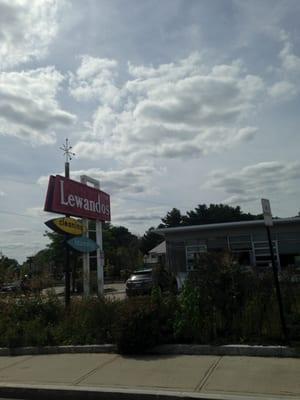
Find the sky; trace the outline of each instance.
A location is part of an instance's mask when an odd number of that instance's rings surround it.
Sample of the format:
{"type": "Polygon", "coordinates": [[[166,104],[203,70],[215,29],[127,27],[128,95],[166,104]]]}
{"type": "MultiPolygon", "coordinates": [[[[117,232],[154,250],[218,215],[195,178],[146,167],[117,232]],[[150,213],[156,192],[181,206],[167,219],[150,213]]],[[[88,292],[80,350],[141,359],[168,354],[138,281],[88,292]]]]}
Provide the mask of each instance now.
{"type": "Polygon", "coordinates": [[[0,0],[0,251],[5,255],[23,261],[47,245],[44,222],[56,216],[43,211],[49,175],[64,173],[64,156],[60,148],[68,137],[76,155],[71,162],[71,177],[77,181],[83,173],[100,180],[101,189],[111,195],[112,224],[125,226],[133,233],[142,235],[149,227],[158,225],[167,212],[176,207],[184,213],[200,204],[223,203],[241,207],[244,212],[261,213],[261,197],[270,199],[273,215],[281,217],[295,216],[299,213],[300,150],[300,2],[296,0],[84,0],[0,0]]]}

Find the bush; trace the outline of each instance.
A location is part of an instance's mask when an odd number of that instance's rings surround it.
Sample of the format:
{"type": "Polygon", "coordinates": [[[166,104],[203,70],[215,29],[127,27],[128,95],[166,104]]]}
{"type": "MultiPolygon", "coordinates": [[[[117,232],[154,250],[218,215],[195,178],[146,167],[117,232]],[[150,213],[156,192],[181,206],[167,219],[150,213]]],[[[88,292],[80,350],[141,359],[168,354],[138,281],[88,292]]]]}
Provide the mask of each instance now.
{"type": "Polygon", "coordinates": [[[120,316],[120,301],[114,301],[103,298],[90,298],[88,299],[81,299],[73,300],[63,319],[60,324],[56,327],[55,332],[56,342],[67,345],[92,344],[99,344],[115,342],[115,334],[120,316]]]}
{"type": "Polygon", "coordinates": [[[176,299],[175,297],[162,298],[159,292],[154,291],[151,297],[147,296],[127,299],[123,304],[121,316],[118,327],[116,340],[118,351],[124,354],[137,354],[146,352],[150,348],[161,343],[169,342],[173,340],[173,322],[176,299]]]}
{"type": "MultiPolygon", "coordinates": [[[[200,261],[199,268],[192,273],[179,296],[171,295],[163,296],[159,287],[154,287],[150,296],[129,298],[123,301],[111,300],[105,298],[73,299],[67,311],[60,299],[52,293],[45,297],[38,295],[23,296],[19,294],[0,299],[0,347],[97,344],[116,343],[120,353],[129,354],[136,354],[145,352],[150,348],[158,344],[178,342],[195,343],[252,343],[265,344],[281,342],[281,329],[276,294],[274,289],[273,276],[269,273],[259,276],[253,272],[243,272],[228,254],[205,254],[200,261]]],[[[300,322],[300,298],[299,283],[293,281],[293,277],[287,273],[280,280],[285,313],[291,339],[299,342],[300,322]]]]}
{"type": "Polygon", "coordinates": [[[7,347],[30,346],[42,346],[55,344],[54,333],[54,327],[58,324],[62,317],[63,313],[63,307],[56,297],[51,296],[47,298],[42,298],[38,295],[33,297],[27,297],[3,299],[0,305],[1,309],[0,314],[0,346],[7,347]]]}
{"type": "Polygon", "coordinates": [[[230,254],[214,253],[204,253],[199,261],[199,267],[191,273],[187,282],[179,298],[179,307],[174,322],[175,337],[180,341],[202,343],[227,343],[234,342],[261,343],[280,342],[282,338],[277,301],[274,289],[273,276],[269,272],[260,277],[253,271],[246,271],[236,264],[230,254]]]}

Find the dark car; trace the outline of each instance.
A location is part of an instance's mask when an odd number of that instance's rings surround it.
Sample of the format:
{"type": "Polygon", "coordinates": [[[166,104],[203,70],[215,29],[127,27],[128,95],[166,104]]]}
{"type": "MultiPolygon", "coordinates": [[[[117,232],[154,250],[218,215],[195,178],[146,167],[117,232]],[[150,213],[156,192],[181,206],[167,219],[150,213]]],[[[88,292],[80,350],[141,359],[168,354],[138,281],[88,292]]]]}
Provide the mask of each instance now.
{"type": "Polygon", "coordinates": [[[148,268],[134,271],[126,282],[126,292],[127,296],[142,295],[147,295],[151,293],[152,289],[156,286],[160,288],[162,292],[165,291],[177,292],[177,284],[176,279],[163,268],[148,268]]]}
{"type": "Polygon", "coordinates": [[[0,293],[12,293],[20,291],[20,283],[19,281],[15,281],[15,282],[3,284],[0,288],[0,293]]]}

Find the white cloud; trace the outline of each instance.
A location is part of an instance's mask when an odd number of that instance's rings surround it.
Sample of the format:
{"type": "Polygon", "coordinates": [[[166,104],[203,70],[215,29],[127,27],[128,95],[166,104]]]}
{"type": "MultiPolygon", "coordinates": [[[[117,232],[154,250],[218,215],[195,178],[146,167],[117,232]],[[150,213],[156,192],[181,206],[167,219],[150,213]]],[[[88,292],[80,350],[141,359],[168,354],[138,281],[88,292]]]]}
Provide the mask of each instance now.
{"type": "Polygon", "coordinates": [[[35,59],[39,59],[47,53],[48,46],[55,37],[58,30],[58,24],[57,20],[59,11],[65,4],[65,0],[0,0],[0,70],[9,67],[35,59]]]}
{"type": "Polygon", "coordinates": [[[156,213],[158,212],[153,212],[146,210],[143,212],[136,212],[132,209],[131,213],[126,213],[118,214],[113,216],[113,223],[122,223],[137,224],[135,225],[142,224],[152,222],[158,223],[161,219],[164,214],[156,213]]]}
{"type": "Polygon", "coordinates": [[[49,213],[45,213],[42,206],[39,206],[35,207],[30,207],[25,210],[26,215],[37,218],[42,218],[46,216],[47,214],[51,214],[49,213]]]}
{"type": "Polygon", "coordinates": [[[9,235],[18,236],[22,236],[26,234],[31,233],[31,231],[30,229],[20,228],[13,228],[9,229],[2,229],[0,230],[0,234],[5,234],[5,236],[9,235]]]}
{"type": "Polygon", "coordinates": [[[70,93],[77,101],[87,101],[95,98],[101,103],[108,104],[116,102],[119,94],[119,90],[115,85],[115,80],[117,64],[115,60],[97,58],[86,55],[81,57],[81,66],[77,69],[76,74],[70,73],[70,93]]]}
{"type": "MultiPolygon", "coordinates": [[[[259,97],[265,89],[264,81],[258,76],[247,74],[239,61],[226,65],[218,65],[209,69],[203,62],[199,54],[195,53],[184,59],[173,63],[160,65],[156,67],[136,66],[129,64],[128,71],[131,77],[119,91],[121,101],[113,104],[114,95],[105,100],[105,95],[98,101],[102,103],[93,116],[93,129],[88,136],[84,137],[74,146],[79,157],[96,158],[101,154],[105,156],[118,156],[127,161],[138,158],[152,157],[167,158],[196,156],[225,148],[242,141],[252,139],[256,132],[257,128],[248,126],[247,121],[255,110],[259,97]]],[[[85,88],[92,97],[95,92],[94,87],[97,83],[97,77],[85,88]]],[[[100,71],[101,79],[111,84],[111,75],[104,79],[100,71]]],[[[84,59],[79,70],[85,66],[84,59]]],[[[98,59],[100,65],[104,60],[98,59]]],[[[87,74],[94,78],[94,74],[87,74]]],[[[92,64],[96,63],[94,58],[92,64]]]]}
{"type": "Polygon", "coordinates": [[[293,47],[290,41],[289,40],[288,35],[283,32],[282,33],[281,37],[284,44],[279,56],[281,60],[284,70],[290,73],[295,73],[299,74],[300,72],[300,57],[293,53],[293,47]]]}
{"type": "Polygon", "coordinates": [[[6,135],[15,136],[29,142],[33,145],[50,144],[55,142],[55,129],[61,127],[68,126],[75,121],[75,116],[65,111],[60,108],[56,99],[63,77],[54,67],[47,67],[33,70],[18,72],[0,72],[0,135],[6,135]]]}
{"type": "Polygon", "coordinates": [[[294,84],[288,81],[279,81],[281,82],[277,82],[269,88],[269,95],[273,98],[280,101],[289,100],[293,98],[297,95],[299,91],[298,87],[294,84]]]}
{"type": "MultiPolygon", "coordinates": [[[[149,192],[152,188],[149,183],[154,173],[160,173],[154,167],[140,166],[139,167],[129,168],[124,168],[120,170],[116,170],[104,171],[98,168],[94,168],[83,170],[71,171],[71,178],[79,181],[81,175],[87,175],[100,181],[101,189],[111,194],[117,193],[136,194],[149,192]]],[[[39,184],[43,185],[48,183],[48,177],[43,176],[38,179],[39,184]]]]}
{"type": "Polygon", "coordinates": [[[224,202],[238,204],[253,201],[259,199],[263,196],[267,196],[276,194],[277,196],[282,193],[286,194],[290,193],[291,188],[295,188],[295,181],[300,179],[300,162],[285,162],[271,161],[269,162],[264,162],[244,167],[238,171],[216,171],[212,173],[208,181],[206,182],[205,187],[218,189],[223,191],[230,195],[224,202]]]}
{"type": "Polygon", "coordinates": [[[300,72],[300,57],[295,54],[292,44],[290,40],[289,35],[286,31],[280,29],[279,37],[282,48],[279,54],[280,68],[275,68],[271,67],[269,71],[276,71],[279,76],[279,80],[272,85],[268,89],[268,93],[271,99],[278,101],[288,101],[293,99],[299,94],[300,72]]]}

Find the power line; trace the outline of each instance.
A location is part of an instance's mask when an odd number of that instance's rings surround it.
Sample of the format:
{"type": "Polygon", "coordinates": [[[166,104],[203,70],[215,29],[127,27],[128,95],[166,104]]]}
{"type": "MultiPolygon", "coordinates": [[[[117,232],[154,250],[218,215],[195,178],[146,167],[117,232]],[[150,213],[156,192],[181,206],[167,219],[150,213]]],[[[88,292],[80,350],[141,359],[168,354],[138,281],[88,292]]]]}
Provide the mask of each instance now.
{"type": "Polygon", "coordinates": [[[5,214],[19,216],[29,218],[36,219],[37,217],[32,216],[24,214],[18,213],[13,212],[4,210],[0,210],[1,215],[2,214],[5,214]]]}
{"type": "MultiPolygon", "coordinates": [[[[141,203],[148,204],[153,204],[159,206],[164,206],[171,207],[169,203],[156,201],[152,200],[146,200],[134,198],[127,197],[115,195],[113,197],[117,199],[124,200],[128,201],[141,203]]],[[[10,179],[4,178],[4,180],[19,183],[29,185],[35,185],[39,186],[41,185],[37,182],[33,182],[27,181],[26,182],[19,180],[8,178],[10,179]]],[[[189,209],[191,207],[181,206],[183,208],[189,209]]]]}
{"type": "Polygon", "coordinates": [[[38,182],[25,181],[12,178],[8,178],[2,177],[3,181],[13,182],[27,185],[39,185],[38,182]]]}

